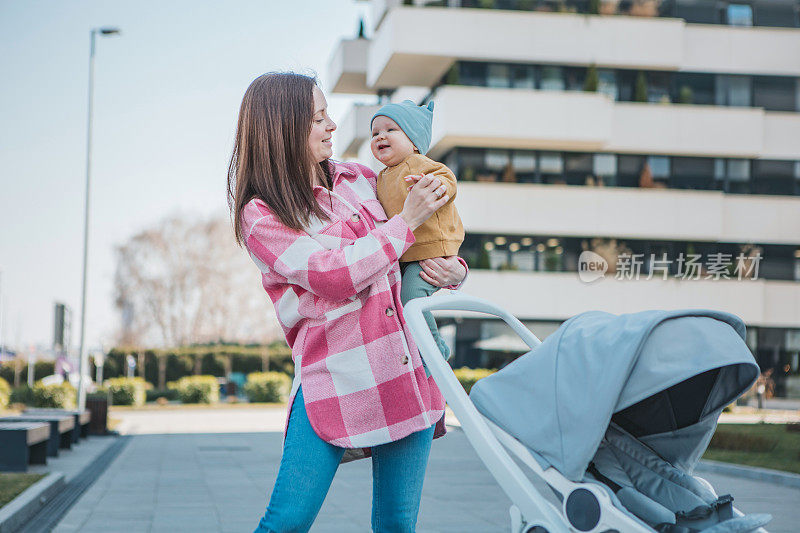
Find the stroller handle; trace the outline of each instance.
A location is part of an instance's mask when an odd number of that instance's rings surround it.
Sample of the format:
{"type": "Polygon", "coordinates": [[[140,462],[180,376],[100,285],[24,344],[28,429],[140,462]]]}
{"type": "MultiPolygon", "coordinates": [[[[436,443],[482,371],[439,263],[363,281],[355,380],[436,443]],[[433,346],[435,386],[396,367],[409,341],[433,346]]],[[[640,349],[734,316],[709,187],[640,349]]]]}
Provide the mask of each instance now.
{"type": "Polygon", "coordinates": [[[560,518],[559,513],[550,503],[544,500],[499,442],[462,387],[449,365],[442,356],[422,313],[431,310],[459,310],[480,312],[496,316],[504,320],[524,341],[532,349],[542,343],[520,321],[502,309],[483,299],[463,294],[448,293],[424,298],[412,299],[404,308],[403,313],[410,332],[433,378],[464,429],[467,437],[478,455],[526,520],[525,532],[534,526],[539,526],[552,533],[567,533],[568,529],[560,518]]]}
{"type": "Polygon", "coordinates": [[[532,349],[541,344],[539,339],[513,315],[487,300],[461,293],[454,293],[440,294],[425,298],[419,298],[409,301],[404,308],[404,314],[407,318],[415,313],[421,315],[424,311],[439,310],[454,310],[478,312],[493,315],[501,319],[532,349]]]}

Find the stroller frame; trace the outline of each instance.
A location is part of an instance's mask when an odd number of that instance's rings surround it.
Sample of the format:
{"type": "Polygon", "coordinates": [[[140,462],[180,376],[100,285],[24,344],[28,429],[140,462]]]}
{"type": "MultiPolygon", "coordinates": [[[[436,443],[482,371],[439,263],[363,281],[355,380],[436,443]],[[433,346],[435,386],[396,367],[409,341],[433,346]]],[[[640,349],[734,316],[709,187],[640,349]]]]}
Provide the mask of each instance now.
{"type": "MultiPolygon", "coordinates": [[[[503,309],[488,301],[461,293],[451,292],[409,301],[403,312],[413,338],[427,367],[448,404],[458,419],[470,443],[489,471],[512,502],[510,509],[512,533],[552,533],[569,532],[598,533],[608,531],[639,533],[652,533],[656,531],[637,518],[615,505],[606,488],[596,483],[571,481],[553,467],[543,468],[526,447],[514,437],[479,413],[439,350],[422,313],[434,310],[469,311],[492,315],[501,319],[532,349],[541,344],[540,340],[515,317],[503,309]],[[512,452],[541,479],[562,496],[560,508],[547,501],[507,452],[512,452]],[[586,508],[586,501],[595,512],[573,512],[578,507],[586,508]],[[580,501],[582,505],[572,505],[580,501]]],[[[697,479],[711,488],[705,480],[697,479]]],[[[736,515],[742,514],[734,509],[736,515]]]]}

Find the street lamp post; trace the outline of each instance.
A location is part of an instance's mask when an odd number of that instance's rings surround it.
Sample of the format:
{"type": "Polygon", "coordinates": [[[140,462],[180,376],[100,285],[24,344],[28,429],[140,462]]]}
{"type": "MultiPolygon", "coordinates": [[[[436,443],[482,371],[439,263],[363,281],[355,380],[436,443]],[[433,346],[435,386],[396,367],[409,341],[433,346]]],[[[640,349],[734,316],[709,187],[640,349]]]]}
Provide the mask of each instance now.
{"type": "Polygon", "coordinates": [[[85,341],[86,323],[86,305],[87,283],[90,198],[91,151],[94,71],[95,41],[96,35],[107,36],[120,34],[119,28],[109,27],[91,29],[90,35],[90,46],[89,69],[87,127],[86,172],[85,205],[84,234],[82,283],[79,361],[78,409],[82,411],[85,407],[86,394],[84,376],[88,374],[88,354],[85,341]]]}

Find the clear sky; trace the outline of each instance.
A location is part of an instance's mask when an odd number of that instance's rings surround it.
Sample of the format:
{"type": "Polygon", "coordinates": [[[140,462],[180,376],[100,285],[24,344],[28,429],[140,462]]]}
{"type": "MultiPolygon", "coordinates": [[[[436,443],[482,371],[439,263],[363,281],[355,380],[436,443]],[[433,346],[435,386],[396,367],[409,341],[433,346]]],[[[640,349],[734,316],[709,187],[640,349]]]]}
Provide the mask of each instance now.
{"type": "MultiPolygon", "coordinates": [[[[2,274],[2,343],[24,346],[52,343],[53,303],[62,301],[73,309],[73,345],[78,344],[82,258],[89,36],[91,27],[119,26],[122,36],[98,38],[96,60],[87,336],[90,347],[111,340],[118,319],[113,304],[114,246],[170,214],[203,217],[226,214],[225,181],[239,103],[248,83],[261,73],[278,69],[316,71],[327,94],[327,63],[339,39],[355,37],[360,17],[369,18],[369,3],[341,0],[285,1],[225,0],[152,0],[126,1],[0,0],[0,214],[0,270],[2,274]]],[[[356,97],[327,95],[332,118],[341,119],[356,97]]]]}

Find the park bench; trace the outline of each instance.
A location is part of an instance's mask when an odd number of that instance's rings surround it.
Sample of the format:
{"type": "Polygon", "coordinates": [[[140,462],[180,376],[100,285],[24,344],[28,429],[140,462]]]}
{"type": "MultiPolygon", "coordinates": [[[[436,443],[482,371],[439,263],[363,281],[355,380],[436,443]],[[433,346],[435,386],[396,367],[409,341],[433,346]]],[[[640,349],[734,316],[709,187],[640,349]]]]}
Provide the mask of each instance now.
{"type": "Polygon", "coordinates": [[[74,428],[74,419],[71,415],[59,414],[27,415],[23,414],[18,416],[0,417],[0,422],[47,422],[50,426],[50,436],[47,446],[47,455],[51,457],[58,457],[59,447],[69,449],[72,443],[72,436],[74,428]]]}
{"type": "Polygon", "coordinates": [[[72,440],[73,444],[78,442],[80,438],[87,438],[89,433],[89,429],[91,414],[88,410],[81,411],[75,410],[68,410],[53,408],[26,408],[23,415],[61,414],[64,414],[73,416],[75,425],[72,440]]]}
{"type": "Polygon", "coordinates": [[[20,422],[0,422],[0,471],[25,472],[29,464],[46,464],[47,448],[50,437],[50,424],[43,422],[24,421],[20,422]]]}

